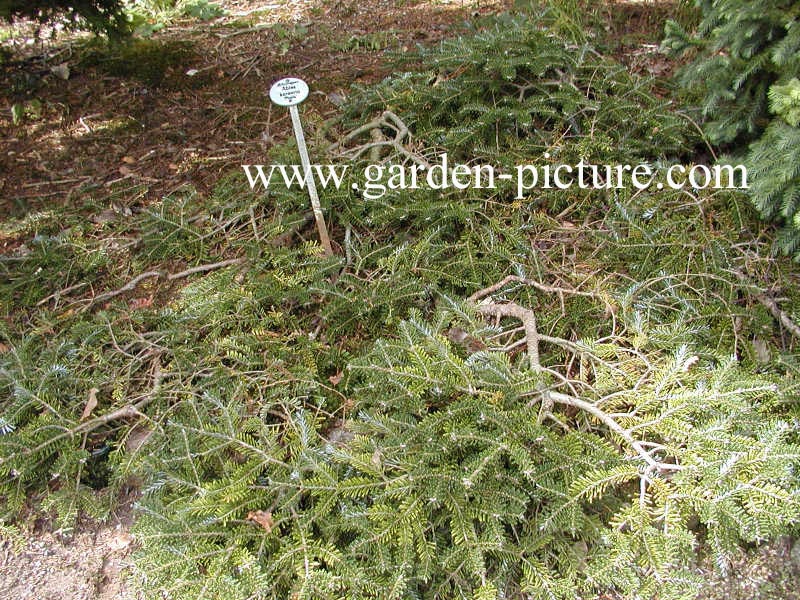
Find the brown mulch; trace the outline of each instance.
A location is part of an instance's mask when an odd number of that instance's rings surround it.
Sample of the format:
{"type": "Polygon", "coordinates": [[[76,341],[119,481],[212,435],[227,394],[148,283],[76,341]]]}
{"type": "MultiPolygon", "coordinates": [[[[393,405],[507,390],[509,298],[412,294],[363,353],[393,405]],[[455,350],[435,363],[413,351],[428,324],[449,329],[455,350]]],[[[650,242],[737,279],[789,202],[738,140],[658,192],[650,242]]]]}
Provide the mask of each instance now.
{"type": "Polygon", "coordinates": [[[69,38],[16,52],[28,60],[0,69],[0,179],[0,215],[19,216],[47,207],[92,205],[98,210],[114,202],[147,204],[189,183],[202,192],[211,189],[222,173],[237,169],[244,162],[262,162],[269,146],[291,134],[287,112],[271,107],[267,95],[271,82],[285,75],[303,76],[314,91],[303,107],[306,120],[319,121],[336,113],[335,99],[354,83],[372,83],[389,74],[384,57],[386,49],[401,50],[422,43],[434,43],[472,15],[498,12],[512,3],[505,0],[445,2],[428,0],[418,1],[324,2],[320,0],[268,1],[241,0],[221,2],[229,14],[209,22],[186,21],[173,24],[151,38],[178,56],[158,82],[117,74],[113,70],[135,70],[135,65],[104,66],[87,61],[78,41],[69,38]],[[15,126],[11,118],[11,106],[36,98],[41,104],[40,113],[15,126]],[[389,32],[384,38],[386,47],[373,49],[360,46],[357,40],[379,31],[389,32]],[[67,81],[51,70],[61,64],[70,69],[67,81]]]}

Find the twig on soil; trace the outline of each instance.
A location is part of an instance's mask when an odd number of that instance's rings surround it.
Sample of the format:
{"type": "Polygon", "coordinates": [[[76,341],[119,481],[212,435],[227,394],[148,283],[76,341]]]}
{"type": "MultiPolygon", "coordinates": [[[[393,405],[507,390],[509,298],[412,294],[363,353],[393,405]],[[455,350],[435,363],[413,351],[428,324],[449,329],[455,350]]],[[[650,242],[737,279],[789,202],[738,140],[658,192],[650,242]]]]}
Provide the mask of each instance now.
{"type": "Polygon", "coordinates": [[[128,291],[135,289],[138,285],[140,283],[146,279],[154,277],[162,277],[162,271],[149,271],[139,275],[121,287],[113,291],[107,292],[94,297],[92,300],[92,304],[105,301],[111,299],[128,291]]]}
{"type": "Polygon", "coordinates": [[[228,39],[244,34],[251,33],[267,29],[270,29],[274,27],[274,24],[270,23],[260,23],[253,26],[241,29],[236,30],[230,33],[226,34],[217,33],[216,35],[221,39],[228,39]]]}
{"type": "Polygon", "coordinates": [[[216,263],[196,266],[177,273],[167,275],[167,280],[171,281],[185,277],[197,273],[204,272],[242,263],[246,260],[243,258],[236,258],[222,261],[216,263]]]}
{"type": "Polygon", "coordinates": [[[88,285],[88,282],[81,282],[58,291],[48,296],[37,302],[37,306],[40,306],[44,304],[53,299],[57,300],[62,296],[74,290],[79,289],[88,285]]]}
{"type": "Polygon", "coordinates": [[[196,266],[177,273],[167,273],[163,271],[153,270],[140,274],[118,289],[95,296],[85,308],[87,308],[97,303],[109,300],[134,289],[144,280],[152,278],[164,278],[168,281],[172,281],[186,277],[196,273],[205,272],[245,262],[246,258],[234,258],[225,260],[215,263],[196,266]]]}
{"type": "Polygon", "coordinates": [[[22,184],[22,188],[29,188],[45,186],[50,185],[60,185],[68,183],[82,182],[91,178],[87,176],[85,177],[81,177],[65,179],[53,181],[44,181],[40,182],[26,183],[22,184]]]}

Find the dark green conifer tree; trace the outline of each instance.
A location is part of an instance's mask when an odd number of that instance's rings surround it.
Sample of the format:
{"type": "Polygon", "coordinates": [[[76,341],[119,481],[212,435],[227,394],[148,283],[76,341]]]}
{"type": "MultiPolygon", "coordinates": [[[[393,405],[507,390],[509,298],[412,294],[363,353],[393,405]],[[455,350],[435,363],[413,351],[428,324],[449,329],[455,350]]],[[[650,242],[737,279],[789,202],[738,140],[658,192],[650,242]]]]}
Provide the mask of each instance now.
{"type": "Polygon", "coordinates": [[[694,60],[680,72],[679,82],[700,95],[705,132],[710,140],[744,159],[751,172],[751,197],[764,218],[782,223],[784,227],[777,244],[786,253],[800,259],[800,170],[798,166],[798,108],[800,104],[800,3],[796,0],[696,0],[702,16],[697,32],[689,34],[673,21],[667,23],[665,46],[675,51],[695,52],[694,60]]]}

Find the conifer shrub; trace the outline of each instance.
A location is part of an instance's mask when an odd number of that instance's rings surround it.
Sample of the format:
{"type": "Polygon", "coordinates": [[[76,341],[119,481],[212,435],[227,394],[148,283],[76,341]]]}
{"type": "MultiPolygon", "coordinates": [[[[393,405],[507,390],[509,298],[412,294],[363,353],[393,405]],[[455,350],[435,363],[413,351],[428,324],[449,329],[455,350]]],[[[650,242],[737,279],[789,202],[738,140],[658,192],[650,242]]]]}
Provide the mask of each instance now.
{"type": "MultiPolygon", "coordinates": [[[[236,401],[242,382],[174,403],[169,418],[153,437],[137,535],[143,544],[137,576],[153,592],[175,597],[354,598],[587,598],[610,592],[626,598],[693,598],[698,582],[689,565],[696,546],[705,542],[724,569],[727,553],[743,540],[759,542],[796,522],[798,454],[790,412],[782,406],[781,368],[756,375],[751,347],[738,348],[742,283],[728,271],[731,264],[747,264],[764,249],[756,240],[744,254],[734,240],[747,239],[752,217],[736,194],[717,194],[687,204],[682,194],[587,193],[564,210],[561,197],[542,194],[533,202],[513,202],[511,191],[438,193],[397,191],[373,202],[353,195],[329,195],[335,227],[344,232],[344,268],[336,280],[310,283],[324,326],[319,351],[329,356],[286,382],[252,387],[256,401],[236,401]],[[516,320],[503,311],[535,316],[535,344],[516,320]],[[562,221],[579,215],[592,225],[571,228],[562,221]],[[462,301],[484,287],[492,294],[462,301]]],[[[666,161],[688,136],[682,120],[648,92],[645,83],[623,75],[586,48],[567,47],[529,21],[514,20],[423,54],[423,73],[399,75],[354,96],[344,121],[355,128],[387,109],[401,116],[416,136],[408,146],[429,159],[436,151],[499,161],[530,160],[555,147],[565,156],[632,156],[666,161]],[[551,98],[549,67],[528,71],[524,61],[560,55],[565,79],[574,76],[573,104],[551,98]],[[630,113],[645,114],[656,141],[647,146],[630,113]],[[593,80],[609,71],[621,78],[595,91],[593,80]],[[526,100],[510,82],[540,90],[526,100]],[[593,66],[571,71],[584,58],[593,66]],[[589,127],[599,117],[608,129],[589,127]],[[515,69],[501,69],[505,56],[515,69]],[[615,144],[597,143],[606,134],[615,144]]],[[[753,305],[743,326],[753,333],[774,326],[767,309],[753,305]]],[[[183,292],[200,302],[222,285],[201,283],[183,292]]],[[[226,309],[207,313],[218,323],[226,309]]],[[[389,152],[386,161],[408,158],[389,152]]]]}
{"type": "Polygon", "coordinates": [[[700,97],[704,130],[710,141],[745,159],[752,175],[752,199],[764,218],[784,224],[777,246],[785,253],[800,257],[799,175],[795,152],[798,129],[797,115],[800,68],[800,29],[797,25],[800,3],[794,0],[769,0],[762,2],[749,2],[742,0],[699,0],[695,3],[701,10],[702,17],[696,32],[690,34],[673,21],[667,22],[665,46],[673,51],[691,53],[694,59],[680,71],[678,81],[700,97]]]}
{"type": "MultiPolygon", "coordinates": [[[[0,328],[0,492],[7,521],[35,494],[67,530],[79,512],[109,510],[114,492],[139,482],[134,579],[148,597],[193,599],[462,598],[694,598],[698,581],[690,567],[700,543],[726,568],[728,553],[742,541],[756,543],[789,530],[799,515],[797,410],[791,379],[797,372],[792,339],[784,339],[769,309],[753,299],[751,279],[769,279],[798,301],[785,263],[764,260],[766,246],[741,195],[620,190],[542,193],[518,202],[512,190],[399,190],[373,202],[349,193],[323,193],[338,254],[326,258],[313,241],[305,194],[295,189],[252,194],[240,173],[222,179],[209,198],[177,193],[110,227],[137,240],[126,248],[75,228],[89,251],[111,259],[95,264],[93,293],[27,291],[42,262],[67,290],[69,269],[36,251],[0,259],[0,295],[12,308],[0,328]],[[198,267],[180,280],[166,274],[198,267]]],[[[444,150],[467,158],[535,162],[547,148],[566,156],[633,156],[667,162],[689,134],[669,106],[588,48],[559,43],[540,20],[507,20],[475,37],[423,52],[422,75],[400,75],[355,95],[346,110],[345,127],[362,125],[388,109],[401,116],[414,136],[377,159],[398,162],[444,150]],[[491,112],[509,101],[500,56],[515,64],[531,50],[562,58],[558,71],[579,90],[569,102],[549,98],[554,70],[518,68],[513,83],[542,90],[516,104],[518,113],[491,112]],[[461,135],[436,103],[464,99],[461,135]],[[647,116],[648,129],[630,119],[633,112],[647,116]]],[[[12,223],[20,237],[62,224],[59,214],[42,223],[29,220],[12,223]]],[[[335,149],[360,165],[358,139],[335,149]]],[[[296,151],[286,143],[268,159],[288,164],[296,151]]]]}
{"type": "MultiPolygon", "coordinates": [[[[399,74],[371,87],[356,92],[345,110],[345,124],[355,128],[385,109],[396,113],[423,144],[425,157],[434,165],[440,153],[446,151],[451,162],[490,164],[501,170],[512,171],[518,164],[550,165],[575,164],[582,159],[593,164],[631,164],[644,161],[657,167],[680,158],[697,143],[689,121],[670,108],[670,101],[653,94],[650,80],[634,77],[621,65],[600,55],[589,43],[574,44],[561,39],[547,26],[553,18],[548,11],[534,16],[504,15],[463,37],[447,40],[434,48],[420,48],[417,55],[403,55],[399,65],[422,61],[423,70],[399,74]]],[[[533,202],[557,213],[574,204],[589,207],[608,202],[604,194],[576,194],[540,190],[533,202]]],[[[440,193],[430,200],[441,204],[438,214],[463,221],[457,214],[470,200],[470,190],[463,191],[456,204],[440,193]]],[[[412,220],[420,205],[392,201],[392,214],[401,214],[412,220]]],[[[511,183],[498,182],[498,197],[510,200],[516,194],[511,183]]],[[[383,213],[373,208],[372,219],[383,213]]]]}
{"type": "Polygon", "coordinates": [[[447,40],[433,49],[420,48],[418,56],[405,56],[405,61],[421,60],[426,67],[422,72],[401,74],[367,90],[349,105],[349,116],[360,118],[381,108],[396,111],[417,136],[447,148],[456,158],[491,159],[510,164],[521,158],[542,160],[545,151],[563,161],[591,158],[594,162],[648,160],[680,156],[692,136],[685,120],[666,108],[669,102],[653,95],[649,80],[633,77],[624,67],[598,54],[588,43],[575,45],[558,38],[547,26],[549,16],[523,17],[506,15],[470,35],[447,40]]]}

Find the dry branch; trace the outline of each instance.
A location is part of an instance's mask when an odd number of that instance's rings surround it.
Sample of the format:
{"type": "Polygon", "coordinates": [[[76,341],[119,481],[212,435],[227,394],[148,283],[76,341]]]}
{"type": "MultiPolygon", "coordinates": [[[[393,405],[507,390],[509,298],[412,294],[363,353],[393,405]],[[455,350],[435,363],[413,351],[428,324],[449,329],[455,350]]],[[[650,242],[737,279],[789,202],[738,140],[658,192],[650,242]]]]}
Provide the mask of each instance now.
{"type": "MultiPolygon", "coordinates": [[[[509,275],[497,283],[476,292],[467,299],[475,305],[475,309],[479,314],[496,318],[511,317],[521,321],[531,370],[539,372],[545,370],[554,374],[550,369],[546,369],[540,364],[539,342],[543,341],[557,345],[576,353],[580,351],[575,345],[567,340],[550,336],[542,336],[537,331],[535,313],[531,310],[513,302],[496,302],[489,297],[511,282],[518,282],[544,292],[559,294],[570,294],[602,299],[598,294],[546,285],[536,281],[513,275],[509,275]]],[[[594,404],[578,397],[547,389],[538,389],[525,394],[538,396],[542,403],[540,419],[547,417],[552,418],[558,423],[564,426],[551,412],[552,404],[556,403],[576,408],[591,415],[626,442],[647,465],[646,473],[681,470],[681,466],[656,460],[651,453],[662,448],[658,445],[651,445],[652,449],[648,450],[645,443],[635,439],[630,430],[624,428],[610,415],[594,404]]],[[[642,486],[646,485],[647,473],[642,477],[642,486]]],[[[569,383],[568,379],[558,374],[563,383],[569,383]]]]}
{"type": "Polygon", "coordinates": [[[341,149],[347,144],[363,134],[370,133],[372,141],[348,150],[341,150],[340,154],[352,160],[357,158],[367,151],[388,147],[393,148],[397,153],[402,155],[419,165],[429,168],[430,164],[425,158],[410,151],[403,145],[403,141],[410,137],[408,126],[392,111],[386,110],[377,118],[353,130],[337,142],[328,147],[329,152],[341,149]],[[395,137],[389,140],[381,139],[380,131],[385,128],[395,131],[395,137]]]}
{"type": "Polygon", "coordinates": [[[800,326],[798,326],[786,312],[781,309],[775,300],[764,294],[756,294],[755,297],[762,305],[766,307],[776,320],[794,336],[800,339],[800,326]]]}
{"type": "Polygon", "coordinates": [[[597,293],[546,285],[534,280],[514,275],[508,275],[505,278],[493,285],[476,292],[467,299],[471,302],[475,302],[498,291],[511,282],[517,282],[546,293],[553,293],[561,295],[573,295],[593,298],[599,300],[604,301],[604,299],[597,293]]]}
{"type": "Polygon", "coordinates": [[[128,404],[105,414],[80,423],[72,428],[66,429],[60,434],[43,442],[36,447],[24,450],[27,455],[34,455],[49,445],[53,444],[65,438],[80,434],[88,434],[102,426],[113,421],[136,417],[144,416],[141,411],[154,399],[160,389],[163,377],[159,354],[156,354],[152,364],[153,382],[149,392],[135,404],[128,404]]]}
{"type": "MultiPolygon", "coordinates": [[[[547,391],[548,395],[553,402],[574,407],[590,414],[623,439],[647,463],[650,468],[660,472],[681,470],[682,466],[670,463],[665,463],[655,460],[641,442],[637,440],[611,416],[595,405],[579,398],[553,391],[547,391]]],[[[658,449],[659,445],[655,445],[653,449],[658,449]]]]}
{"type": "Polygon", "coordinates": [[[154,270],[143,273],[137,276],[118,289],[100,294],[91,299],[90,303],[85,307],[87,308],[99,302],[107,301],[124,293],[135,289],[142,281],[152,278],[163,278],[168,281],[172,281],[186,277],[196,273],[201,273],[229,266],[243,263],[247,259],[241,258],[223,260],[216,263],[195,266],[177,273],[170,273],[163,271],[154,270]]]}
{"type": "Polygon", "coordinates": [[[507,317],[513,317],[518,319],[522,322],[524,330],[528,356],[531,369],[537,371],[541,369],[538,346],[539,340],[539,336],[536,327],[536,321],[535,316],[532,310],[524,308],[514,303],[505,303],[501,304],[490,302],[491,303],[482,304],[477,307],[477,312],[482,315],[493,316],[498,318],[507,317]]]}
{"type": "MultiPolygon", "coordinates": [[[[762,291],[757,291],[752,295],[756,300],[765,307],[776,320],[795,337],[800,339],[800,326],[792,319],[790,315],[780,308],[777,301],[762,291]]],[[[735,269],[733,272],[739,280],[748,285],[752,285],[748,277],[743,273],[735,269]]]]}

